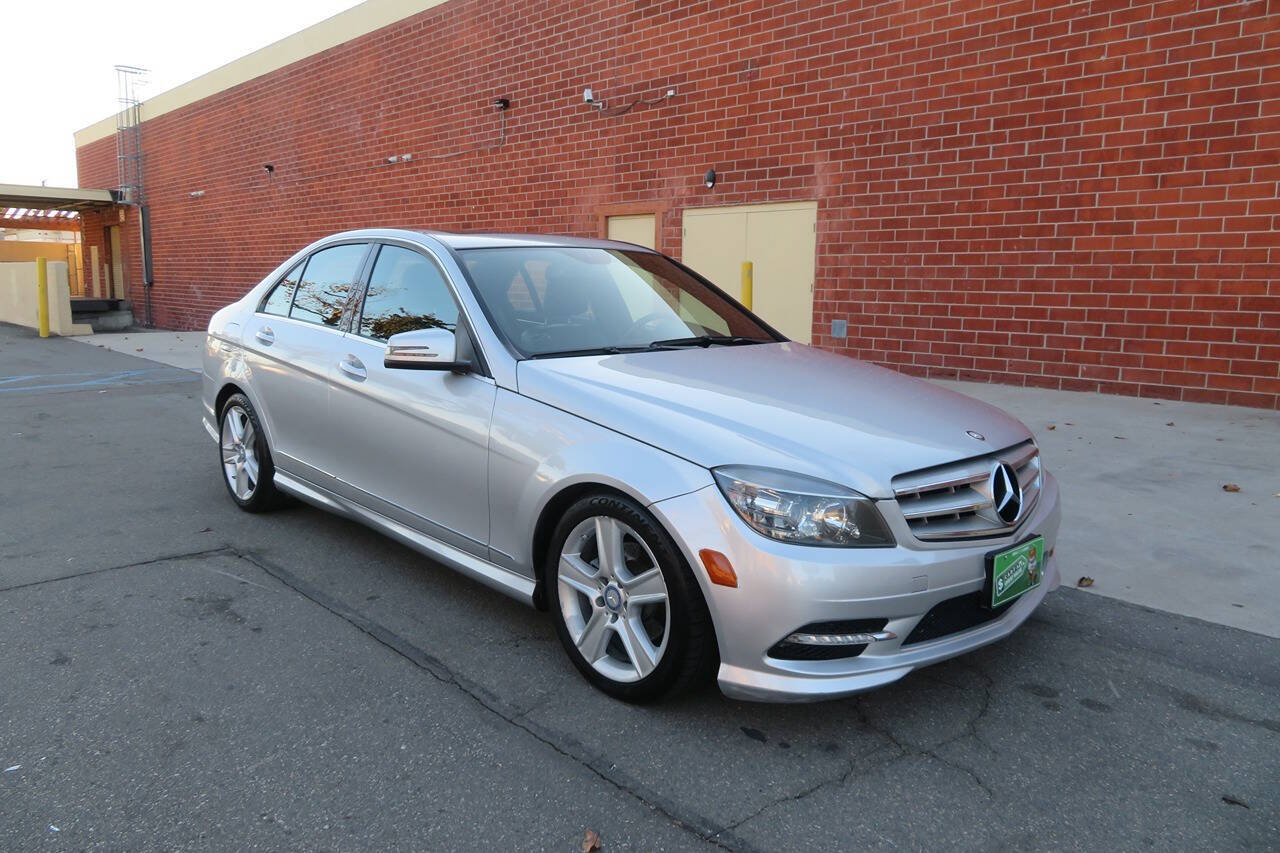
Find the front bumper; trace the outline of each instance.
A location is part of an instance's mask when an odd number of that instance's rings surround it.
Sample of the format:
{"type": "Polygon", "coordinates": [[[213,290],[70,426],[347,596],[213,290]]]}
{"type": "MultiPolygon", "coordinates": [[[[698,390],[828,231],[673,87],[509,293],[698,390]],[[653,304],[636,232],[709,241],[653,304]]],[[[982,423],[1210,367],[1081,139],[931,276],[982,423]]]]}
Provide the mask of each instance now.
{"type": "Polygon", "coordinates": [[[677,540],[702,587],[715,626],[721,661],[717,682],[729,697],[766,701],[813,701],[858,693],[896,681],[914,669],[959,655],[1003,638],[1019,626],[1060,581],[1055,548],[1060,518],[1057,480],[1045,472],[1041,494],[1031,514],[1006,537],[963,542],[927,543],[915,540],[892,500],[879,504],[898,543],[894,548],[847,549],[795,546],[768,540],[741,522],[714,485],[651,506],[677,540]],[[903,642],[931,608],[947,600],[982,591],[987,553],[1016,544],[1033,535],[1044,535],[1047,558],[1041,585],[1019,598],[994,620],[931,640],[904,646],[903,642]],[[768,650],[782,638],[813,622],[887,618],[885,629],[897,637],[870,644],[859,656],[832,660],[785,660],[769,656],[768,650]],[[696,556],[705,547],[727,555],[738,576],[737,588],[712,585],[696,556]]]}

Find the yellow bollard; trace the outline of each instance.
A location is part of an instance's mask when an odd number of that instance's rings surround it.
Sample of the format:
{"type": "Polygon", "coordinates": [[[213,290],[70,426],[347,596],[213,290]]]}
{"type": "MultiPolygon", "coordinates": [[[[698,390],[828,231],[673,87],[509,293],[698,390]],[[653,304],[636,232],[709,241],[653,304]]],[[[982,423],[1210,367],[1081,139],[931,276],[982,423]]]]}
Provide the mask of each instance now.
{"type": "Polygon", "coordinates": [[[37,303],[39,336],[46,339],[50,334],[50,324],[48,294],[47,267],[47,259],[39,256],[36,260],[37,274],[37,303]]]}
{"type": "Polygon", "coordinates": [[[752,310],[753,294],[753,263],[749,261],[743,261],[741,268],[741,299],[742,303],[748,310],[752,310]]]}

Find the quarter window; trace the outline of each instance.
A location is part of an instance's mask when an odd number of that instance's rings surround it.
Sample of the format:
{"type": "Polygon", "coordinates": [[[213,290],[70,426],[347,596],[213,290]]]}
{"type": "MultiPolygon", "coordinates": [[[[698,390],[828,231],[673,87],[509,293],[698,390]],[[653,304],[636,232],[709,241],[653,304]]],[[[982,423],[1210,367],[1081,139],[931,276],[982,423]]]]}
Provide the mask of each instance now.
{"type": "Polygon", "coordinates": [[[437,265],[418,252],[395,246],[384,245],[380,249],[363,302],[358,332],[363,336],[383,341],[398,333],[428,328],[456,329],[458,309],[442,273],[437,265]]]}
{"type": "Polygon", "coordinates": [[[305,264],[305,260],[300,262],[281,279],[272,289],[264,301],[261,309],[262,313],[280,316],[288,316],[294,293],[305,264]]]}
{"type": "Polygon", "coordinates": [[[291,318],[335,327],[340,324],[344,309],[356,279],[367,248],[366,244],[344,244],[320,250],[311,256],[306,266],[289,314],[291,318]]]}

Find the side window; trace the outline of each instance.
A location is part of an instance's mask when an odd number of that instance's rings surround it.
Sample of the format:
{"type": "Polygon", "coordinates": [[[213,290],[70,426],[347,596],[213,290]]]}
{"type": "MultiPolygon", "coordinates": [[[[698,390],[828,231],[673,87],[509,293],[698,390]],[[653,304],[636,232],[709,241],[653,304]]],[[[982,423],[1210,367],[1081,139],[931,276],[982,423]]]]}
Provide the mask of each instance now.
{"type": "Polygon", "coordinates": [[[280,316],[287,316],[292,302],[294,292],[305,265],[305,258],[284,276],[272,289],[264,301],[261,308],[262,313],[280,316]]]}
{"type": "Polygon", "coordinates": [[[382,341],[397,333],[428,328],[456,329],[458,309],[441,271],[432,261],[417,252],[399,247],[384,245],[380,249],[362,306],[359,327],[360,335],[382,341]]]}
{"type": "Polygon", "coordinates": [[[336,327],[341,322],[343,310],[354,284],[367,248],[367,244],[345,244],[318,251],[309,258],[289,314],[291,318],[336,327]]]}

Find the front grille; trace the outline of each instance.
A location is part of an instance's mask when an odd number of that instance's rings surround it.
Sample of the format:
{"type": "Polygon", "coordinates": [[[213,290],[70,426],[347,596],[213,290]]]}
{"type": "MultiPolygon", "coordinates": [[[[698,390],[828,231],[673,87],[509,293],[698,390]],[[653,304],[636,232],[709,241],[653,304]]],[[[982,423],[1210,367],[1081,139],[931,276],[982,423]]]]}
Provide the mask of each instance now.
{"type": "Polygon", "coordinates": [[[969,539],[1007,535],[1032,512],[1040,492],[1042,479],[1039,452],[1033,441],[1028,441],[1004,450],[896,476],[892,482],[898,505],[916,539],[927,541],[969,539]],[[1002,461],[1015,468],[1023,496],[1021,512],[1013,524],[1006,524],[996,513],[992,495],[991,479],[993,468],[1002,461]]]}
{"type": "MultiPolygon", "coordinates": [[[[867,648],[867,644],[853,645],[813,645],[782,640],[773,645],[766,654],[770,657],[783,660],[826,660],[845,659],[858,656],[867,648]]],[[[828,634],[846,634],[873,633],[883,630],[887,624],[888,619],[859,619],[810,623],[791,633],[828,634]]]]}
{"type": "Polygon", "coordinates": [[[981,592],[975,592],[942,601],[929,610],[903,642],[902,646],[925,642],[970,629],[1000,618],[1012,603],[1004,604],[997,608],[982,607],[983,598],[981,592]]]}

